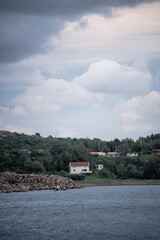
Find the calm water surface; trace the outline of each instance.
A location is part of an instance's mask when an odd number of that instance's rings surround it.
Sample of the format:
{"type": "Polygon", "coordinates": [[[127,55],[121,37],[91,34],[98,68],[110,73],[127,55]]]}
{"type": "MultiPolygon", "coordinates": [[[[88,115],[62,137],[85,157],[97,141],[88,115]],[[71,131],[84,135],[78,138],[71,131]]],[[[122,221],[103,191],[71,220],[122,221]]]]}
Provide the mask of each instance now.
{"type": "Polygon", "coordinates": [[[38,191],[19,193],[0,194],[0,239],[3,240],[74,240],[99,240],[103,239],[108,240],[147,240],[160,239],[160,186],[116,186],[112,187],[96,187],[70,190],[66,191],[38,191]]]}

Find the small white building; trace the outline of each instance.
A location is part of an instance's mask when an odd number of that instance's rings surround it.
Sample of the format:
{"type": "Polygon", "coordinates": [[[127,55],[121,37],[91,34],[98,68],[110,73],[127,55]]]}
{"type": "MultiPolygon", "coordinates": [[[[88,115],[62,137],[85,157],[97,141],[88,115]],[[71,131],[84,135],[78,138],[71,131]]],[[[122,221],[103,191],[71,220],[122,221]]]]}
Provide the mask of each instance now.
{"type": "Polygon", "coordinates": [[[70,162],[69,164],[70,170],[70,174],[83,174],[81,173],[86,174],[90,174],[93,172],[89,170],[90,164],[89,162],[70,162]]]}
{"type": "Polygon", "coordinates": [[[104,156],[107,154],[104,152],[90,152],[91,155],[95,155],[104,156]]]}
{"type": "Polygon", "coordinates": [[[104,165],[103,167],[103,164],[96,164],[95,167],[96,165],[96,170],[100,170],[103,169],[104,165]]]}
{"type": "Polygon", "coordinates": [[[137,157],[138,155],[138,153],[134,153],[136,152],[132,153],[127,153],[126,156],[129,157],[137,157]]]}
{"type": "Polygon", "coordinates": [[[109,157],[114,157],[118,156],[118,152],[108,152],[107,155],[109,157]]]}

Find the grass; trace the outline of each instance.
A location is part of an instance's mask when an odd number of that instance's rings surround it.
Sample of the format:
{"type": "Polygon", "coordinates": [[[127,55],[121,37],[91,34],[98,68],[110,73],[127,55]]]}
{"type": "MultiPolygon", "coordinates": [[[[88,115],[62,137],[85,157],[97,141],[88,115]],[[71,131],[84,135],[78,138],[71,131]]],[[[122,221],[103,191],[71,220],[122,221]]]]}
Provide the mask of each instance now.
{"type": "Polygon", "coordinates": [[[104,178],[104,177],[99,175],[98,172],[95,172],[95,173],[91,175],[88,175],[84,178],[87,180],[95,180],[104,178]]]}
{"type": "Polygon", "coordinates": [[[93,178],[91,178],[91,175],[89,179],[87,175],[87,177],[86,180],[80,181],[73,181],[81,187],[85,187],[102,186],[126,186],[143,185],[160,185],[160,179],[157,180],[153,179],[113,179],[101,178],[97,178],[93,176],[93,178]]]}
{"type": "Polygon", "coordinates": [[[87,175],[85,178],[85,180],[79,181],[78,180],[74,181],[76,183],[82,187],[102,186],[123,186],[146,185],[160,185],[160,179],[157,180],[153,179],[116,179],[106,178],[100,175],[99,175],[98,171],[96,171],[91,175],[87,175]]]}

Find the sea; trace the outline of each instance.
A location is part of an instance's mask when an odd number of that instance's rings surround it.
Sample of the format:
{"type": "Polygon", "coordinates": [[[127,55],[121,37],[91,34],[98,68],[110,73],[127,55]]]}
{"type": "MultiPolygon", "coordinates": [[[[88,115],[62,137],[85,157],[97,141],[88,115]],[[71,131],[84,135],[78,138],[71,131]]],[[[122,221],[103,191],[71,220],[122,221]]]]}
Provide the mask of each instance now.
{"type": "Polygon", "coordinates": [[[88,187],[80,189],[75,189],[64,191],[56,191],[52,190],[40,191],[9,193],[0,193],[0,240],[86,240],[149,240],[160,239],[160,186],[105,186],[103,187],[88,187]]]}

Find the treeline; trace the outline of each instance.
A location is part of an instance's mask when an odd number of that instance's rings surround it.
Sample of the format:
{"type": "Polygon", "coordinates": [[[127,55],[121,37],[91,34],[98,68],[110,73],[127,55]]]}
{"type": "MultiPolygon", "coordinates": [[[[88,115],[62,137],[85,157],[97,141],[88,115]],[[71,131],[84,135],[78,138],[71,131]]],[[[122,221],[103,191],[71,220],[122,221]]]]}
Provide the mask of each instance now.
{"type": "Polygon", "coordinates": [[[14,171],[18,173],[63,173],[68,172],[69,162],[76,161],[89,161],[91,165],[92,170],[95,171],[95,163],[103,163],[104,169],[99,172],[103,177],[118,178],[160,178],[159,174],[160,156],[152,156],[152,149],[160,149],[160,134],[155,134],[145,137],[140,137],[137,141],[127,138],[121,141],[117,138],[112,141],[103,141],[97,138],[91,139],[87,138],[83,139],[69,138],[57,138],[50,136],[46,138],[41,137],[39,132],[32,136],[22,134],[0,131],[0,171],[14,171]],[[93,156],[89,154],[91,151],[96,152],[110,152],[117,151],[122,156],[119,158],[112,158],[93,156]],[[139,153],[137,158],[127,158],[125,154],[133,152],[139,153]]]}
{"type": "Polygon", "coordinates": [[[129,178],[142,179],[160,179],[160,155],[144,155],[133,158],[129,157],[117,157],[110,159],[105,158],[101,158],[97,159],[97,162],[101,163],[105,166],[102,170],[98,171],[98,174],[104,177],[109,178],[118,179],[116,178],[125,179],[129,178]]]}

